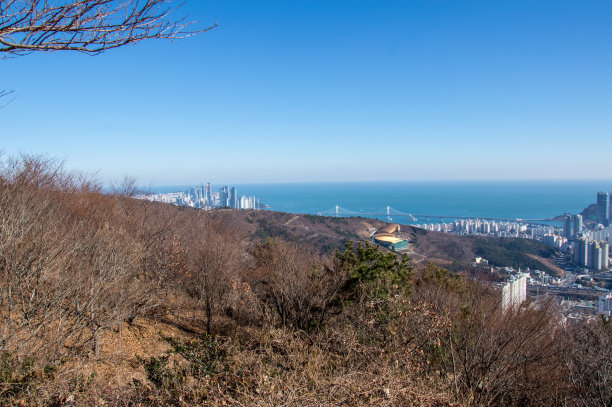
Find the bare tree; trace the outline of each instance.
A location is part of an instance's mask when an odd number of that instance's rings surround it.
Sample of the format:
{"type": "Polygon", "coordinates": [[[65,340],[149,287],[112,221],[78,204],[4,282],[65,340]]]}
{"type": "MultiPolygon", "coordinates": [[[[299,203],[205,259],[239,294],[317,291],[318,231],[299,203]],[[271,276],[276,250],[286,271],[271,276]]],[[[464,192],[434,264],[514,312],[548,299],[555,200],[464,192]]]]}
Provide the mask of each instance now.
{"type": "Polygon", "coordinates": [[[252,281],[260,297],[277,314],[279,324],[285,327],[289,326],[304,330],[320,327],[324,324],[334,302],[338,297],[340,289],[344,286],[347,277],[345,270],[332,267],[325,267],[321,258],[307,249],[294,244],[273,240],[269,240],[256,246],[252,251],[257,266],[252,281]]]}
{"type": "Polygon", "coordinates": [[[74,212],[64,210],[58,201],[58,192],[71,190],[73,181],[62,172],[60,163],[35,157],[23,157],[19,160],[10,160],[0,163],[0,288],[0,313],[4,318],[0,335],[0,351],[12,350],[18,355],[40,354],[48,357],[60,350],[66,339],[81,330],[84,321],[71,309],[64,307],[76,294],[71,274],[61,271],[76,267],[74,254],[82,248],[84,242],[75,238],[71,232],[74,224],[74,212]]]}
{"type": "Polygon", "coordinates": [[[83,339],[87,342],[92,342],[95,356],[99,356],[100,342],[100,333],[117,326],[122,322],[129,320],[139,313],[139,307],[143,302],[143,298],[148,292],[148,281],[143,281],[138,278],[138,257],[137,246],[131,238],[124,232],[93,221],[81,223],[80,231],[72,230],[85,243],[75,255],[81,260],[77,269],[67,270],[73,277],[73,281],[76,291],[70,303],[76,314],[85,319],[89,332],[85,329],[83,339]]]}
{"type": "Polygon", "coordinates": [[[612,327],[609,322],[592,321],[588,323],[569,323],[563,338],[563,350],[562,355],[564,362],[566,375],[576,406],[612,406],[612,327]]]}
{"type": "Polygon", "coordinates": [[[100,334],[159,308],[162,303],[161,295],[171,274],[165,271],[169,262],[169,233],[164,232],[168,219],[160,218],[162,222],[156,222],[148,204],[121,196],[102,195],[94,181],[64,173],[60,162],[37,157],[23,157],[0,162],[0,315],[4,319],[0,331],[0,352],[9,351],[18,356],[38,355],[51,358],[67,349],[78,350],[91,342],[97,356],[100,348],[100,334]]]}
{"type": "Polygon", "coordinates": [[[70,50],[93,54],[97,54],[106,50],[152,38],[173,39],[183,38],[214,28],[216,24],[200,30],[185,30],[193,23],[180,19],[172,19],[171,16],[178,6],[172,4],[172,0],[77,0],[52,2],[45,0],[1,0],[0,5],[0,52],[10,56],[18,56],[37,51],[57,51],[70,50]]]}
{"type": "Polygon", "coordinates": [[[241,262],[241,239],[230,218],[211,219],[200,215],[199,219],[191,225],[189,248],[187,253],[189,266],[187,278],[188,291],[197,301],[196,309],[203,305],[206,318],[206,330],[209,335],[212,331],[212,323],[214,315],[224,306],[223,302],[231,291],[233,281],[237,281],[241,262]]]}

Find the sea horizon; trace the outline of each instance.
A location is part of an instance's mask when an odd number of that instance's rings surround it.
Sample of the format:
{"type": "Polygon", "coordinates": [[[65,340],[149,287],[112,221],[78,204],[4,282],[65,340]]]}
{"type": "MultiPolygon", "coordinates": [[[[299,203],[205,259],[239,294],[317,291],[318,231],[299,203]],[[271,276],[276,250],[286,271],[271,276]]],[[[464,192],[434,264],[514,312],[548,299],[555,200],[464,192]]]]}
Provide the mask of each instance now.
{"type": "MultiPolygon", "coordinates": [[[[282,212],[312,214],[325,213],[337,205],[356,214],[379,213],[388,206],[398,211],[419,215],[444,216],[449,219],[455,217],[517,219],[550,219],[565,213],[578,213],[596,201],[596,193],[601,190],[612,191],[612,179],[592,179],[588,180],[518,180],[396,181],[348,181],[234,184],[210,184],[214,192],[222,185],[236,186],[239,195],[254,195],[273,210],[282,212]]],[[[172,185],[148,187],[150,193],[164,193],[184,191],[191,185],[172,185]]],[[[432,220],[420,218],[415,222],[400,222],[405,223],[423,223],[432,220]]],[[[367,216],[382,219],[386,216],[367,216]]]]}

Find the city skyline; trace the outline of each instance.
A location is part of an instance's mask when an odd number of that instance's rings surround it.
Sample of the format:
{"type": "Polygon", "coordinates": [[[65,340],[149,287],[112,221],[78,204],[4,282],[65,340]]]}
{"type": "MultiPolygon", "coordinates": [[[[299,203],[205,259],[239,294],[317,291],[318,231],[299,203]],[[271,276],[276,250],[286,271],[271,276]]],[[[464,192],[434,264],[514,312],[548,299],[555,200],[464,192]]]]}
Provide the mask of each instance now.
{"type": "Polygon", "coordinates": [[[382,6],[368,2],[198,2],[191,0],[177,12],[204,28],[218,22],[217,29],[177,42],[152,41],[92,57],[76,53],[33,54],[0,62],[4,82],[0,89],[14,90],[17,98],[0,110],[0,147],[5,154],[32,153],[65,159],[67,168],[97,173],[106,182],[134,175],[143,186],[198,183],[199,174],[230,183],[411,180],[540,179],[610,179],[612,172],[611,82],[609,76],[612,59],[609,22],[612,6],[609,2],[524,1],[443,3],[389,1],[382,6]]]}
{"type": "Polygon", "coordinates": [[[235,186],[224,185],[219,187],[217,191],[212,192],[212,184],[208,181],[205,186],[203,182],[194,186],[188,186],[182,191],[174,190],[170,192],[153,192],[144,190],[133,196],[137,199],[140,199],[171,204],[179,206],[187,206],[195,208],[209,210],[215,208],[254,209],[262,209],[267,208],[267,205],[261,204],[259,199],[253,195],[240,194],[235,186]]]}

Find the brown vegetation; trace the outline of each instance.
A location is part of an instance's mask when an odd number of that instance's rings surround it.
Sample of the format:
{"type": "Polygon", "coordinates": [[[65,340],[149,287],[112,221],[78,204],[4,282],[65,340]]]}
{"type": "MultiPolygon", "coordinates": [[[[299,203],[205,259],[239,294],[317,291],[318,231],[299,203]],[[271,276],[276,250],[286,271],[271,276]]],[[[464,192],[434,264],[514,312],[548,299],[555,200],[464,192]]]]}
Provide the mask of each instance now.
{"type": "MultiPolygon", "coordinates": [[[[251,240],[249,227],[258,228],[258,214],[224,210],[211,213],[132,199],[133,183],[126,182],[112,194],[102,194],[98,185],[85,178],[66,174],[56,162],[33,157],[3,161],[0,182],[0,405],[214,405],[298,405],[549,406],[611,406],[612,328],[599,320],[587,324],[562,321],[553,304],[525,304],[517,310],[502,311],[497,292],[431,264],[415,277],[407,259],[369,245],[353,245],[329,255],[306,244],[273,239],[251,240]]],[[[335,221],[289,217],[282,222],[297,227],[335,221]]]]}

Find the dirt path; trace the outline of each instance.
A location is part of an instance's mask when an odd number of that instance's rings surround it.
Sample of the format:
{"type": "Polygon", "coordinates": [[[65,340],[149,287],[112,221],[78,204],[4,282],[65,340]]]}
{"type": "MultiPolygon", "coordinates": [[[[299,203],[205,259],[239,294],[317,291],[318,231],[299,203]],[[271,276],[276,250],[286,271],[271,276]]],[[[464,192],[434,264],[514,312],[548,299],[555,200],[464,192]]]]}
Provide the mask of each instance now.
{"type": "Polygon", "coordinates": [[[295,220],[295,219],[299,218],[299,215],[295,215],[293,218],[284,223],[284,227],[285,226],[289,224],[295,220]]]}

